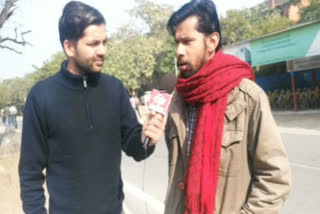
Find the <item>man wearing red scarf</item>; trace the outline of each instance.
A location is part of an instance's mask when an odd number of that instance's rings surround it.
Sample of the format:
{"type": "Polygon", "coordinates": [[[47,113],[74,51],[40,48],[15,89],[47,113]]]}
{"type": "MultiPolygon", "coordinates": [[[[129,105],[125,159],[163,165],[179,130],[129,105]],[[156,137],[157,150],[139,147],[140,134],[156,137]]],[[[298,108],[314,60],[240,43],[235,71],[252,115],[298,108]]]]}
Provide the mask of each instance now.
{"type": "Polygon", "coordinates": [[[176,43],[176,50],[177,64],[181,72],[178,78],[176,88],[166,127],[166,140],[169,151],[169,184],[166,202],[165,214],[268,214],[279,213],[281,208],[288,196],[290,188],[290,171],[287,156],[271,112],[267,97],[261,88],[255,84],[253,71],[249,64],[229,55],[224,54],[221,50],[221,37],[219,20],[214,3],[210,0],[193,0],[185,5],[171,16],[168,23],[168,30],[174,36],[176,43]]]}

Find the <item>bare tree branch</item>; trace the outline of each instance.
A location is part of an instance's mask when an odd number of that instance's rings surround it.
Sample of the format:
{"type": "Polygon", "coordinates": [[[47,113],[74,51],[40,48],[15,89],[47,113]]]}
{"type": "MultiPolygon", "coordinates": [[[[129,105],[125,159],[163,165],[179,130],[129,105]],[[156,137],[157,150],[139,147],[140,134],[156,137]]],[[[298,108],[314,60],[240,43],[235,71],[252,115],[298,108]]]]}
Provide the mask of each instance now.
{"type": "Polygon", "coordinates": [[[22,54],[22,52],[21,51],[17,51],[16,49],[6,46],[4,46],[0,44],[0,48],[5,49],[9,49],[9,50],[14,52],[18,54],[22,54]]]}
{"type": "MultiPolygon", "coordinates": [[[[3,44],[6,42],[10,42],[21,46],[31,45],[30,43],[25,40],[24,35],[25,35],[31,32],[31,30],[25,31],[20,33],[20,35],[18,35],[18,31],[16,27],[15,30],[15,38],[9,37],[2,38],[0,33],[0,48],[7,49],[15,52],[16,53],[21,54],[22,52],[13,47],[9,47],[7,44],[3,44]]],[[[17,7],[15,7],[15,3],[19,0],[6,0],[0,14],[0,31],[6,21],[13,15],[17,7]]]]}
{"type": "Polygon", "coordinates": [[[11,38],[9,37],[1,38],[0,36],[0,44],[8,41],[12,42],[16,44],[23,45],[21,46],[31,45],[31,43],[30,43],[26,41],[25,42],[24,35],[31,32],[31,30],[23,32],[22,32],[20,36],[23,39],[20,41],[18,40],[18,36],[17,29],[15,29],[15,38],[11,38]]]}

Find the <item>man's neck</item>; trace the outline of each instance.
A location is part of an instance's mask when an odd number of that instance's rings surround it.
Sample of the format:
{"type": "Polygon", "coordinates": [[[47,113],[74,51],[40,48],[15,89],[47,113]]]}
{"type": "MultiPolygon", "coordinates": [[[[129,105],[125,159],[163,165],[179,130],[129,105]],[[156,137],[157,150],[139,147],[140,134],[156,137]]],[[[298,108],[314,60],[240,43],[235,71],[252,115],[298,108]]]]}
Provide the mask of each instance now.
{"type": "Polygon", "coordinates": [[[71,73],[75,75],[81,76],[83,75],[83,71],[82,73],[76,65],[75,65],[74,61],[69,59],[68,62],[67,66],[67,70],[71,73]]]}

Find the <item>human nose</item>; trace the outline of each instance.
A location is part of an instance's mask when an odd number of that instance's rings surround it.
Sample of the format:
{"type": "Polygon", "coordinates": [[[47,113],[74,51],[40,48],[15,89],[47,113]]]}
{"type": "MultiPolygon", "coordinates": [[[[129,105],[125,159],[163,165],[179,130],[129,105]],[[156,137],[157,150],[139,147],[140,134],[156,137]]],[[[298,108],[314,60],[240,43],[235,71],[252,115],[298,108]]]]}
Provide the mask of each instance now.
{"type": "Polygon", "coordinates": [[[185,47],[180,43],[178,43],[176,47],[176,56],[178,59],[183,56],[185,55],[185,47]]]}
{"type": "Polygon", "coordinates": [[[106,44],[102,44],[98,46],[97,53],[99,56],[106,56],[107,54],[107,45],[106,44]]]}

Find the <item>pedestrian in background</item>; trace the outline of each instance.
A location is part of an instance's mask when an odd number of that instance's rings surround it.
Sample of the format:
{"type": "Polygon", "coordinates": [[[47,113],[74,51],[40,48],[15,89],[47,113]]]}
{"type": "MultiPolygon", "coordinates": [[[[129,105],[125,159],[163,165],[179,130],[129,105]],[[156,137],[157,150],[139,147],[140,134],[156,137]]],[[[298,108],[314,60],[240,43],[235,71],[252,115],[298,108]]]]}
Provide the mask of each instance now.
{"type": "Polygon", "coordinates": [[[9,108],[10,116],[9,114],[10,122],[10,126],[15,127],[17,130],[18,126],[17,121],[17,117],[18,111],[15,105],[11,105],[9,108]]]}
{"type": "Polygon", "coordinates": [[[6,106],[4,110],[5,123],[5,127],[7,127],[11,126],[11,124],[10,111],[9,106],[6,106]]]}
{"type": "Polygon", "coordinates": [[[1,119],[3,124],[5,125],[5,120],[6,120],[5,116],[5,112],[4,109],[1,109],[0,112],[1,119]]]}

